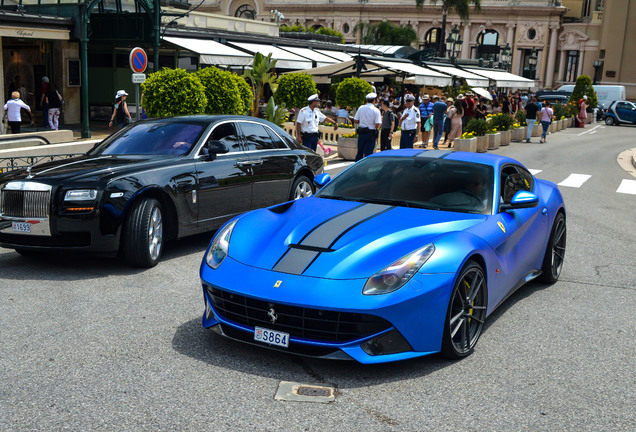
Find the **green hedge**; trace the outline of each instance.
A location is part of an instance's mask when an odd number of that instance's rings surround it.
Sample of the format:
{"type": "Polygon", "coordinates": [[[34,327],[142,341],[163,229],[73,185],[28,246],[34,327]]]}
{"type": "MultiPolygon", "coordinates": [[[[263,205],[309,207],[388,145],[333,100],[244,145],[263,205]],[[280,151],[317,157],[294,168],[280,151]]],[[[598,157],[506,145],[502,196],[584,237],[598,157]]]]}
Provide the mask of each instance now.
{"type": "Polygon", "coordinates": [[[367,82],[359,78],[351,77],[353,78],[345,78],[339,85],[336,91],[336,104],[341,107],[357,108],[366,102],[365,98],[367,94],[373,91],[372,86],[367,82]]]}
{"type": "Polygon", "coordinates": [[[142,92],[142,105],[149,117],[166,117],[191,114],[203,114],[207,105],[207,98],[205,94],[205,88],[196,74],[191,74],[182,69],[173,69],[165,68],[159,71],[149,74],[146,80],[141,86],[142,92]]]}
{"type": "Polygon", "coordinates": [[[231,72],[221,70],[215,67],[207,67],[209,68],[199,69],[196,73],[205,88],[205,92],[207,100],[207,104],[205,109],[205,113],[210,114],[244,114],[245,112],[243,101],[234,77],[231,72]]]}
{"type": "Polygon", "coordinates": [[[276,92],[274,96],[275,100],[279,103],[283,103],[286,107],[298,108],[305,107],[308,103],[307,98],[312,95],[318,93],[315,82],[311,76],[305,73],[292,73],[288,74],[285,74],[279,77],[277,83],[278,83],[276,92]]]}

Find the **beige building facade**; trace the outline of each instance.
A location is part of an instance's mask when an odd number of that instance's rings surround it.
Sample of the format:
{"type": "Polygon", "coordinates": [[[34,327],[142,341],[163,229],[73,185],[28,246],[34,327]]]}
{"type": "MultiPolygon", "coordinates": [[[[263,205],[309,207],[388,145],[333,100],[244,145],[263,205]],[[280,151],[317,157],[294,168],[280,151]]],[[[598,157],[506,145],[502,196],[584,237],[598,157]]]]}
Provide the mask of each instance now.
{"type": "MultiPolygon", "coordinates": [[[[636,56],[631,55],[636,47],[636,1],[626,0],[482,0],[481,12],[472,10],[469,21],[463,22],[456,14],[448,14],[446,34],[457,24],[463,42],[460,59],[491,59],[497,64],[502,49],[508,44],[512,50],[511,72],[537,80],[540,88],[555,88],[563,84],[573,83],[579,75],[590,75],[598,84],[625,85],[628,97],[636,100],[636,56]],[[536,68],[531,66],[529,59],[534,50],[538,59],[536,68]]],[[[200,9],[208,12],[263,21],[275,21],[278,10],[280,23],[290,25],[301,24],[307,27],[328,27],[342,32],[348,43],[358,42],[359,35],[353,33],[357,22],[372,23],[388,20],[396,24],[409,26],[416,30],[419,40],[418,48],[434,47],[442,24],[441,1],[436,4],[426,0],[421,8],[417,8],[413,0],[209,0],[200,9]]]]}

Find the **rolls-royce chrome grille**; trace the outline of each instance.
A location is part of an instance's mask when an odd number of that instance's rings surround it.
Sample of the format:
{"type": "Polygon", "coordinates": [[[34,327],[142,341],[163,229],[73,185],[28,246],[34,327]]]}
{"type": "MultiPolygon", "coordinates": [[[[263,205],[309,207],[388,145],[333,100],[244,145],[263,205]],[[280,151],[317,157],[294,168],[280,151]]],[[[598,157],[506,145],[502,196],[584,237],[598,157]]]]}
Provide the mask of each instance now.
{"type": "Polygon", "coordinates": [[[8,182],[0,191],[0,215],[7,217],[34,218],[48,218],[50,206],[51,186],[39,183],[38,182],[8,182]]]}

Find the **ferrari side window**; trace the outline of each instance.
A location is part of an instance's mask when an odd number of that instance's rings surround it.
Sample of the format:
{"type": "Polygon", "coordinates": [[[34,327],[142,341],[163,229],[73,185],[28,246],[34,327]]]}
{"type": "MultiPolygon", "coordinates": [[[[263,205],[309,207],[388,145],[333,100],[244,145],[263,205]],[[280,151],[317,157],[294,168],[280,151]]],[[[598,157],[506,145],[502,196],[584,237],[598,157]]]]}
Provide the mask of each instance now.
{"type": "Polygon", "coordinates": [[[525,169],[521,167],[517,166],[517,170],[521,176],[523,180],[523,190],[527,191],[532,192],[534,187],[534,179],[532,175],[525,169]]]}

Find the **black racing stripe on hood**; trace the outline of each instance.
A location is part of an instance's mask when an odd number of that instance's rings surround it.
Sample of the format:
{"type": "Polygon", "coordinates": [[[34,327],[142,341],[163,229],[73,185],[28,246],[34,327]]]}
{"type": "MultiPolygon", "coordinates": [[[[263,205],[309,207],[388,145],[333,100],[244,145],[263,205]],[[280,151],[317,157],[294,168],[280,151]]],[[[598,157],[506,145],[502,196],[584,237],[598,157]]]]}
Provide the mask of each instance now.
{"type": "Polygon", "coordinates": [[[293,247],[289,247],[273,268],[273,270],[287,273],[300,275],[312,264],[320,253],[319,248],[327,249],[336,239],[341,237],[342,233],[347,231],[363,222],[384,212],[391,207],[385,205],[371,204],[363,204],[348,211],[342,213],[319,224],[306,235],[303,238],[299,243],[304,248],[293,247]]]}

